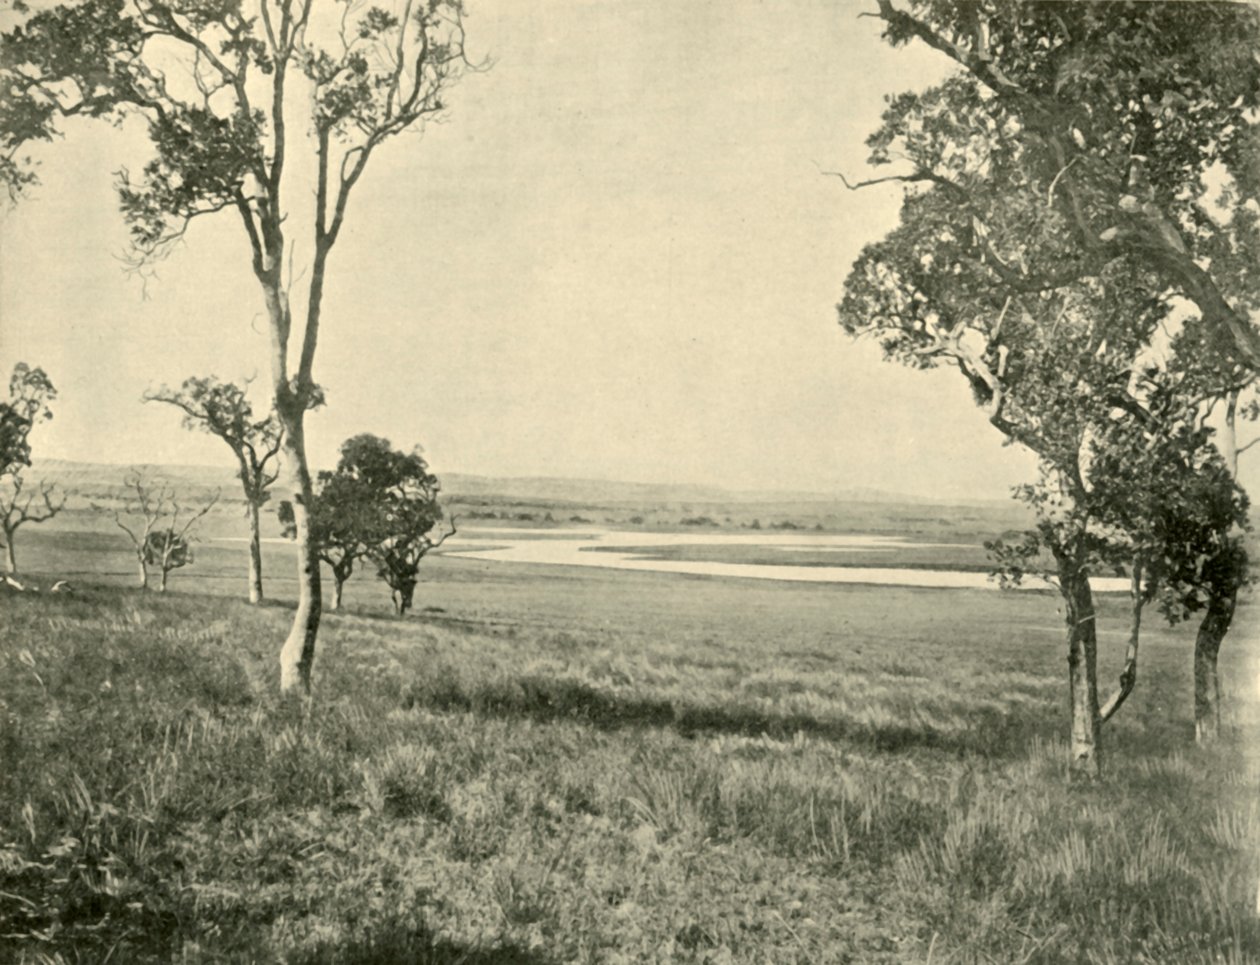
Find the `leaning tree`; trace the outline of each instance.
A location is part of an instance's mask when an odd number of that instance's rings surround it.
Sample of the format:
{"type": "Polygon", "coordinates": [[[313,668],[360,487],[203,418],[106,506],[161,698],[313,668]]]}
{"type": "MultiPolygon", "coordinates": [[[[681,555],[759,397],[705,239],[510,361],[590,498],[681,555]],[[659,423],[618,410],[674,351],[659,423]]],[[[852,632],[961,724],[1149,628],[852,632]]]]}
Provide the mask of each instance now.
{"type": "Polygon", "coordinates": [[[445,109],[443,95],[466,65],[462,0],[393,0],[388,9],[347,0],[84,0],[29,14],[0,38],[0,79],[6,95],[0,108],[0,175],[13,193],[28,189],[33,179],[23,145],[54,137],[63,118],[80,115],[115,121],[137,114],[146,125],[154,155],[137,175],[120,174],[119,190],[136,257],[143,262],[161,257],[182,240],[192,220],[218,216],[235,219],[265,306],[269,329],[271,381],[293,501],[299,572],[299,599],[292,627],[280,653],[281,689],[309,692],[321,609],[319,560],[310,536],[311,479],[306,456],[304,417],[317,392],[314,371],[330,258],[346,223],[351,196],[381,146],[405,132],[417,130],[445,109]],[[310,194],[315,201],[310,221],[300,232],[286,199],[310,194]],[[293,183],[303,168],[286,163],[295,150],[312,153],[313,182],[293,183]],[[309,241],[309,256],[298,267],[291,234],[309,241]],[[305,296],[293,297],[291,279],[304,278],[305,296]]]}
{"type": "Polygon", "coordinates": [[[227,444],[236,459],[250,527],[250,547],[248,589],[250,603],[257,604],[263,599],[260,512],[270,497],[269,489],[279,476],[279,468],[276,461],[282,443],[282,431],[274,412],[257,419],[244,387],[210,377],[189,377],[176,391],[165,386],[144,394],[145,401],[158,401],[174,406],[183,412],[184,428],[209,433],[227,444]]]}
{"type": "MultiPolygon", "coordinates": [[[[1253,324],[1260,309],[1260,127],[1260,64],[1253,55],[1260,37],[1260,11],[1232,3],[1163,4],[1015,3],[997,0],[960,4],[938,0],[876,0],[876,12],[890,44],[924,43],[951,61],[957,70],[936,87],[891,97],[881,125],[868,141],[872,163],[892,170],[853,187],[898,182],[906,187],[906,208],[931,204],[938,210],[940,234],[924,247],[925,273],[965,272],[974,288],[1022,303],[1033,297],[1055,298],[1118,273],[1144,278],[1152,296],[1183,305],[1200,335],[1194,344],[1182,339],[1177,354],[1253,376],[1260,370],[1260,335],[1253,324]]],[[[1232,615],[1238,580],[1222,576],[1204,613],[1196,654],[1196,675],[1211,666],[1232,615]]],[[[1226,381],[1202,397],[1236,401],[1237,382],[1226,381]]],[[[1003,339],[995,332],[989,362],[998,363],[1003,339]]],[[[1233,465],[1227,434],[1219,438],[1227,466],[1233,465]]],[[[1209,738],[1216,729],[1200,717],[1198,734],[1209,738]]],[[[1196,701],[1197,714],[1212,714],[1206,702],[1196,701]]]]}

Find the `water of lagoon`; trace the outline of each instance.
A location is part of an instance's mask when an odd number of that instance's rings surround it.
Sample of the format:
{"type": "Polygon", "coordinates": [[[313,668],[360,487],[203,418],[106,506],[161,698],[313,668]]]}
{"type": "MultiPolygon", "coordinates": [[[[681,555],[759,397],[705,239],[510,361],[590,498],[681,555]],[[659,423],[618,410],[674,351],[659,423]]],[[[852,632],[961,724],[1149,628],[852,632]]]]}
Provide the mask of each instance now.
{"type": "MultiPolygon", "coordinates": [[[[485,527],[460,533],[476,539],[453,538],[442,555],[460,558],[527,564],[576,566],[734,578],[832,584],[866,584],[944,589],[997,589],[999,585],[984,572],[899,567],[792,564],[791,552],[821,552],[870,553],[874,564],[881,552],[916,547],[940,547],[952,544],[916,543],[906,538],[849,534],[785,533],[654,533],[601,530],[510,529],[485,527]],[[752,563],[658,559],[651,554],[654,548],[685,545],[767,547],[783,553],[784,563],[752,563]]],[[[1101,577],[1092,581],[1096,591],[1128,591],[1128,580],[1101,577]]],[[[1047,588],[1046,582],[1035,579],[1026,582],[1029,589],[1047,588]]]]}

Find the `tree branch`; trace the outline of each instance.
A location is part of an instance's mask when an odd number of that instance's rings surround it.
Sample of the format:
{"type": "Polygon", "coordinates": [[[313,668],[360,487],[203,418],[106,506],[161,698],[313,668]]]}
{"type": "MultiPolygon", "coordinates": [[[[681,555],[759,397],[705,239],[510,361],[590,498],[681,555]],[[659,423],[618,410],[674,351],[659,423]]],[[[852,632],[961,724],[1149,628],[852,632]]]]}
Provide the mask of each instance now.
{"type": "Polygon", "coordinates": [[[1140,559],[1134,562],[1131,580],[1131,602],[1130,633],[1126,651],[1125,664],[1119,678],[1118,688],[1104,703],[1099,712],[1101,722],[1105,723],[1114,715],[1133,690],[1136,682],[1141,620],[1143,608],[1146,601],[1141,585],[1144,568],[1140,559]]]}

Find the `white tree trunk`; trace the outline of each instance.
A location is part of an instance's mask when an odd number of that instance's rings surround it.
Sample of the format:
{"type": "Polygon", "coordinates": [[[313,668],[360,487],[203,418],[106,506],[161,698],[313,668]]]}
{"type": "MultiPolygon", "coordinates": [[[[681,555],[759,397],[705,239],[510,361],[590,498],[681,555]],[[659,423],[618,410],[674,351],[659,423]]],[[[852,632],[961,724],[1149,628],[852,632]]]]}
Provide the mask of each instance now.
{"type": "Polygon", "coordinates": [[[304,409],[299,405],[295,407],[278,407],[285,434],[283,452],[292,487],[295,542],[297,554],[299,597],[292,627],[280,653],[281,689],[283,693],[310,693],[316,641],[321,616],[322,600],[320,561],[310,533],[309,507],[312,497],[312,485],[305,452],[303,419],[304,409]]]}
{"type": "Polygon", "coordinates": [[[263,599],[261,545],[259,510],[258,505],[251,500],[248,507],[250,527],[250,549],[249,572],[249,603],[258,605],[263,599]]]}
{"type": "Polygon", "coordinates": [[[1062,554],[1058,559],[1059,576],[1065,607],[1068,653],[1071,717],[1071,730],[1069,760],[1069,777],[1074,780],[1093,781],[1101,775],[1101,720],[1096,678],[1097,644],[1094,606],[1087,572],[1062,554]]]}

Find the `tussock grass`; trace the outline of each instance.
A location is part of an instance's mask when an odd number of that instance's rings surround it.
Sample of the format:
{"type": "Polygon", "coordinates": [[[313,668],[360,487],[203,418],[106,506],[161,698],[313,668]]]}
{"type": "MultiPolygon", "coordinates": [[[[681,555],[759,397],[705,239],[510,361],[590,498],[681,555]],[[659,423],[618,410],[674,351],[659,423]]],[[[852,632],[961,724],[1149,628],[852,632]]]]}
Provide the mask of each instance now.
{"type": "Polygon", "coordinates": [[[1239,740],[1205,755],[1187,743],[1189,651],[1180,639],[1153,637],[1149,671],[1111,734],[1111,779],[1084,790],[1063,784],[1058,641],[1012,631],[1045,601],[963,596],[971,637],[939,624],[939,595],[857,591],[782,591],[700,581],[689,585],[580,573],[556,590],[507,580],[489,597],[483,584],[444,583],[445,609],[405,623],[350,613],[328,619],[316,702],[282,701],[274,691],[273,658],[288,612],[195,595],[152,596],[91,587],[73,598],[6,598],[0,645],[0,962],[790,962],[1260,962],[1260,930],[1251,914],[1260,839],[1259,773],[1239,740]],[[775,620],[776,600],[792,618],[775,620]]]}

